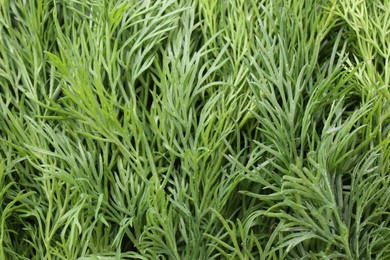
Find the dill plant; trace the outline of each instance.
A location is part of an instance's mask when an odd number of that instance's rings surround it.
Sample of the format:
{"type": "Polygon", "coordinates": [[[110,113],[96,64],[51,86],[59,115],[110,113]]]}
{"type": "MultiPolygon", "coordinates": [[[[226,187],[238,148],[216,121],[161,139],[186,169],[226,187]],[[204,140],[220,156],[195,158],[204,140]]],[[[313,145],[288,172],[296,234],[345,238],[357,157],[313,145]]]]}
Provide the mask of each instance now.
{"type": "Polygon", "coordinates": [[[382,259],[390,258],[389,176],[390,172],[390,111],[389,107],[390,55],[390,1],[314,0],[287,1],[277,0],[200,0],[188,1],[166,0],[145,1],[77,0],[16,0],[0,2],[0,259],[382,259]]]}

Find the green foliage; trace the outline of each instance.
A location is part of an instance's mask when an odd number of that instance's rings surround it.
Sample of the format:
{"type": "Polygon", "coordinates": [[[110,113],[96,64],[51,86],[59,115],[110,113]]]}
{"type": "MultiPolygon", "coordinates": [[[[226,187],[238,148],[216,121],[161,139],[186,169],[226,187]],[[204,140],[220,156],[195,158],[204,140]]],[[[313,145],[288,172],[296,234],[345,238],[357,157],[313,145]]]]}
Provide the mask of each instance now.
{"type": "Polygon", "coordinates": [[[202,0],[186,1],[168,0],[122,1],[100,0],[4,0],[0,5],[0,259],[321,259],[390,259],[390,0],[287,0],[202,0]]]}

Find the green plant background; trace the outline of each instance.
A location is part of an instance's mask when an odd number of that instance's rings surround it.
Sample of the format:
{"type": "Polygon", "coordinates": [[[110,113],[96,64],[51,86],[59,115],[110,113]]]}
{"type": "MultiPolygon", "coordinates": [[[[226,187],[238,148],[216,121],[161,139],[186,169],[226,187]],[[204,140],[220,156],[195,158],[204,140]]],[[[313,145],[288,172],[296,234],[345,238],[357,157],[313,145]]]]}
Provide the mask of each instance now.
{"type": "Polygon", "coordinates": [[[390,259],[390,90],[390,0],[177,0],[2,0],[0,8],[0,259],[364,259],[390,259]]]}

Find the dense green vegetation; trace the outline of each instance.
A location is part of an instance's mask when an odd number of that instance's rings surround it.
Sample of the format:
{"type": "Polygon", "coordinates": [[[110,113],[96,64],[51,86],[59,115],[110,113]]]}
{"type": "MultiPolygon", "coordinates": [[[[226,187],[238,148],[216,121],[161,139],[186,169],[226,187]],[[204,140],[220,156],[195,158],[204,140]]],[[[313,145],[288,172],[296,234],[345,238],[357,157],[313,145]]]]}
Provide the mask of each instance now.
{"type": "Polygon", "coordinates": [[[0,4],[0,259],[265,259],[390,259],[390,0],[30,0],[2,0],[0,4]]]}

